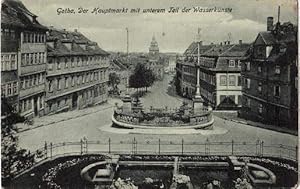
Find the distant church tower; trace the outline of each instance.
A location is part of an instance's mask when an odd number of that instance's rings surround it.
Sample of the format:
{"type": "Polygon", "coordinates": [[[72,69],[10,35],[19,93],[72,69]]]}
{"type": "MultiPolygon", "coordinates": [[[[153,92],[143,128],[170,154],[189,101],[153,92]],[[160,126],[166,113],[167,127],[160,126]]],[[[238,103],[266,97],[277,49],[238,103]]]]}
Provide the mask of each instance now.
{"type": "Polygon", "coordinates": [[[153,35],[152,39],[149,49],[149,54],[152,55],[158,55],[159,53],[159,49],[157,41],[156,41],[154,36],[153,35]]]}

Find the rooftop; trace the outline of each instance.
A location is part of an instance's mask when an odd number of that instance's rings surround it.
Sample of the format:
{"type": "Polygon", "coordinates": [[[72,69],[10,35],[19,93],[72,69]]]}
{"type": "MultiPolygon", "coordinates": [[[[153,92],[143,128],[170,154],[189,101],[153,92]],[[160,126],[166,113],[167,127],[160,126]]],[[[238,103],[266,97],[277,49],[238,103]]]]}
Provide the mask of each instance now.
{"type": "Polygon", "coordinates": [[[49,32],[47,35],[47,39],[48,45],[47,43],[48,54],[51,55],[61,56],[68,55],[96,55],[94,54],[101,55],[109,55],[109,54],[98,46],[97,43],[90,40],[81,33],[77,31],[72,32],[70,31],[55,29],[52,27],[49,28],[49,32]],[[71,45],[71,48],[68,48],[67,45],[71,45]],[[53,42],[53,46],[50,45],[51,42],[53,42]]]}
{"type": "Polygon", "coordinates": [[[42,30],[46,31],[47,29],[46,27],[40,24],[37,20],[37,16],[30,12],[24,5],[21,1],[17,0],[4,0],[2,4],[1,15],[1,25],[3,25],[13,27],[17,27],[29,29],[34,30],[42,30]]]}

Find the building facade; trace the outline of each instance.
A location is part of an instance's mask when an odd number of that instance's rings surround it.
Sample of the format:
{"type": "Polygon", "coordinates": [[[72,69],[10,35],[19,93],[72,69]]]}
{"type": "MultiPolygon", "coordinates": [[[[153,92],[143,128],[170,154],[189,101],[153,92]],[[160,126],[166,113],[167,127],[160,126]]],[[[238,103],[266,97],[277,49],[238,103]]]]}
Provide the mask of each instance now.
{"type": "Polygon", "coordinates": [[[44,115],[45,82],[47,53],[46,44],[46,34],[47,28],[41,25],[37,20],[37,16],[32,13],[19,1],[10,1],[6,0],[2,3],[1,22],[2,29],[1,32],[1,61],[2,65],[1,76],[2,81],[1,86],[2,96],[7,97],[9,102],[14,107],[15,111],[19,112],[22,116],[27,117],[40,116],[44,115]]]}
{"type": "Polygon", "coordinates": [[[159,53],[159,49],[157,41],[156,41],[154,36],[153,35],[152,40],[149,49],[148,60],[146,66],[147,68],[151,69],[154,74],[156,78],[156,79],[161,80],[164,78],[164,63],[165,59],[161,57],[159,53]]]}
{"type": "Polygon", "coordinates": [[[267,31],[261,32],[258,34],[253,44],[252,50],[249,54],[249,58],[242,63],[243,91],[243,107],[240,113],[242,117],[256,121],[273,124],[282,127],[297,128],[297,109],[298,105],[297,90],[297,27],[290,23],[278,23],[273,26],[273,18],[269,16],[267,23],[267,31]]]}
{"type": "Polygon", "coordinates": [[[192,98],[194,96],[196,89],[196,80],[197,76],[196,69],[200,67],[200,93],[206,103],[213,107],[215,109],[229,110],[230,109],[237,109],[241,107],[242,91],[241,93],[242,88],[240,72],[241,72],[241,60],[243,60],[250,46],[249,44],[244,44],[240,40],[238,44],[232,44],[228,41],[226,41],[217,45],[212,44],[208,45],[204,45],[199,41],[199,53],[198,50],[198,44],[195,42],[191,44],[185,52],[183,58],[177,60],[176,71],[177,69],[177,78],[179,78],[179,84],[180,94],[188,98],[192,98]],[[198,59],[198,52],[200,58],[198,59]]]}
{"type": "Polygon", "coordinates": [[[47,37],[48,61],[47,73],[46,104],[46,112],[51,114],[74,109],[80,109],[107,101],[108,70],[109,64],[108,53],[101,49],[96,43],[91,41],[79,32],[76,29],[74,32],[50,28],[47,37]]]}

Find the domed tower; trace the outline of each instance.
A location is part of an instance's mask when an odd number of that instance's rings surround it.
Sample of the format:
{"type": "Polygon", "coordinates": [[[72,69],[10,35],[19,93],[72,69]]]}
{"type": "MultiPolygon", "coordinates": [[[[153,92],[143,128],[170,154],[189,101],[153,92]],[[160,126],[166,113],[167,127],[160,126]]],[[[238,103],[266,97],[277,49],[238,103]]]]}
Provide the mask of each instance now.
{"type": "Polygon", "coordinates": [[[159,49],[157,41],[156,41],[154,36],[153,35],[152,39],[149,49],[149,54],[152,55],[158,55],[159,53],[159,49]]]}

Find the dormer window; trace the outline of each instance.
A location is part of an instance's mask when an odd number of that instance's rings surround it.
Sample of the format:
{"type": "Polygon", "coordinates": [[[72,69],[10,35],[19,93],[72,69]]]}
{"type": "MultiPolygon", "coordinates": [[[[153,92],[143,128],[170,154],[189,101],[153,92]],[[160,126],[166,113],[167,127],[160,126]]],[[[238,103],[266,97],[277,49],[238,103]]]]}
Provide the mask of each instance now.
{"type": "Polygon", "coordinates": [[[72,43],[65,43],[64,45],[66,46],[68,50],[72,50],[72,43]]]}
{"type": "Polygon", "coordinates": [[[269,57],[271,52],[273,48],[273,46],[267,46],[266,49],[266,58],[268,58],[269,57]]]}
{"type": "Polygon", "coordinates": [[[246,63],[246,70],[249,71],[250,71],[250,62],[246,62],[245,65],[246,63]]]}
{"type": "Polygon", "coordinates": [[[238,60],[238,66],[240,69],[241,65],[241,60],[238,60]]]}
{"type": "Polygon", "coordinates": [[[258,66],[258,73],[261,73],[262,71],[262,67],[260,66],[258,66]]]}
{"type": "Polygon", "coordinates": [[[266,50],[264,46],[256,46],[255,49],[255,53],[256,57],[261,58],[265,58],[266,53],[265,55],[266,50]]]}
{"type": "Polygon", "coordinates": [[[258,90],[261,94],[262,90],[262,82],[259,82],[258,85],[258,90]]]}
{"type": "Polygon", "coordinates": [[[280,74],[280,67],[281,66],[277,65],[275,67],[275,74],[280,74]]]}
{"type": "Polygon", "coordinates": [[[235,67],[235,61],[233,60],[229,60],[229,67],[235,67]]]}

